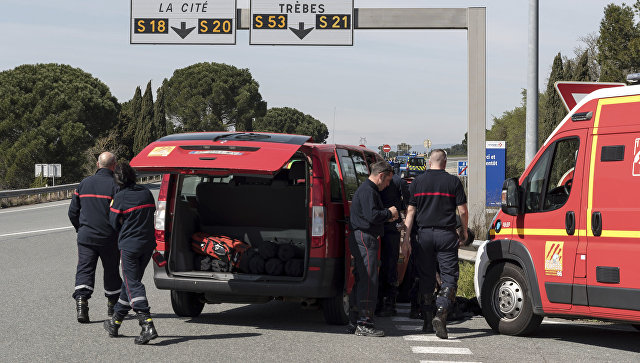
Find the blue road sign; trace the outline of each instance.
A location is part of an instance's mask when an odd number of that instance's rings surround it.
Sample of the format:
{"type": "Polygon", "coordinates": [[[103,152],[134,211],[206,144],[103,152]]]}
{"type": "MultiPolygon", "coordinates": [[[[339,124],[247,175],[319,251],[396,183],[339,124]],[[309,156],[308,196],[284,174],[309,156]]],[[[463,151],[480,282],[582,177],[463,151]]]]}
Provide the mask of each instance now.
{"type": "Polygon", "coordinates": [[[506,159],[506,154],[505,141],[486,141],[486,205],[492,207],[501,206],[501,198],[502,186],[505,179],[506,159]]]}
{"type": "Polygon", "coordinates": [[[467,176],[468,174],[468,161],[458,161],[458,165],[457,163],[458,169],[458,176],[467,176]]]}

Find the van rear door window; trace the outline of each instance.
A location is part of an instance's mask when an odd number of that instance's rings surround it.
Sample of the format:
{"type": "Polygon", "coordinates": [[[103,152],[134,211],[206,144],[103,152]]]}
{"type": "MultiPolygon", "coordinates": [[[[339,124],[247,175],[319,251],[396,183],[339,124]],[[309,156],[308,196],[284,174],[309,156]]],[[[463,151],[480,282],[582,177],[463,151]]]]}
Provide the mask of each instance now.
{"type": "Polygon", "coordinates": [[[358,181],[358,185],[364,182],[368,178],[369,174],[369,170],[366,163],[362,153],[354,151],[350,151],[349,153],[354,163],[358,181]]]}

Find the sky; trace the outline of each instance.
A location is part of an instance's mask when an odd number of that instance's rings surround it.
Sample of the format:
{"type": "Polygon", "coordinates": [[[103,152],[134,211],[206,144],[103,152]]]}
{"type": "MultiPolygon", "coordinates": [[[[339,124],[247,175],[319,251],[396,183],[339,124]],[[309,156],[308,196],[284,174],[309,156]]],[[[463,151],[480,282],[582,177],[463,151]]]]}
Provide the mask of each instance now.
{"type": "MultiPolygon", "coordinates": [[[[150,80],[154,90],[177,69],[201,62],[218,62],[249,69],[269,107],[293,107],[324,122],[329,130],[328,143],[358,144],[366,140],[366,145],[374,149],[384,144],[396,145],[403,142],[420,146],[426,138],[436,145],[460,143],[467,129],[467,35],[465,30],[354,30],[354,46],[277,46],[249,45],[249,30],[238,30],[235,45],[153,45],[129,43],[130,1],[42,0],[3,0],[0,18],[0,71],[10,70],[22,64],[59,63],[78,67],[104,82],[121,103],[131,99],[137,86],[143,89],[150,80]]],[[[450,8],[487,7],[487,129],[491,126],[493,118],[521,104],[521,91],[527,87],[528,33],[529,0],[354,0],[354,8],[450,8]]],[[[573,58],[576,46],[584,45],[579,38],[598,32],[604,8],[609,3],[622,4],[617,0],[542,0],[539,6],[539,87],[545,87],[553,58],[558,52],[573,58]]],[[[249,8],[249,0],[237,0],[237,8],[249,8]]]]}

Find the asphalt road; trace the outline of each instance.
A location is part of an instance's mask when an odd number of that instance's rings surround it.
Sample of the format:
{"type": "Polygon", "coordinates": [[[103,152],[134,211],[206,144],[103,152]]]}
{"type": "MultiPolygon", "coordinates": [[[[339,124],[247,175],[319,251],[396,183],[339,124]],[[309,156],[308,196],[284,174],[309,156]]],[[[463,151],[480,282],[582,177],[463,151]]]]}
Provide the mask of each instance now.
{"type": "Polygon", "coordinates": [[[508,361],[551,362],[599,361],[632,362],[640,361],[639,333],[628,325],[592,322],[572,322],[548,318],[532,337],[510,337],[493,334],[481,316],[449,326],[453,339],[445,341],[419,333],[421,322],[405,318],[408,306],[401,306],[401,316],[393,318],[379,318],[376,323],[388,333],[386,338],[367,338],[344,334],[343,327],[326,325],[319,309],[303,309],[297,304],[276,301],[257,305],[226,304],[207,305],[199,318],[179,318],[173,314],[168,293],[154,288],[150,265],[144,278],[154,318],[160,337],[147,346],[135,346],[132,339],[140,332],[136,320],[127,319],[120,330],[125,337],[109,339],[102,327],[102,320],[106,318],[106,300],[103,295],[100,266],[97,275],[96,292],[90,302],[91,324],[80,325],[75,320],[74,302],[72,298],[77,251],[74,232],[67,219],[68,200],[0,210],[0,307],[0,362],[62,361],[153,361],[196,362],[204,361],[283,362],[384,362],[393,361],[410,362],[431,361],[498,362],[508,361]]]}

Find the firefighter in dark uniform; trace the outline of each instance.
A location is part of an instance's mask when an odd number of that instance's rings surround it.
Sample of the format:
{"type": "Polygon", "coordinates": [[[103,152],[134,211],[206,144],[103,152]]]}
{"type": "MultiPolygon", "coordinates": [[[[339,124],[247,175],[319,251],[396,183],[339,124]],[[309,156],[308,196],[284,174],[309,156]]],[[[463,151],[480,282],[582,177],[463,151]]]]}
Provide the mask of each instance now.
{"type": "Polygon", "coordinates": [[[73,297],[76,301],[77,321],[81,323],[89,323],[88,302],[94,290],[95,275],[98,258],[102,261],[104,273],[104,287],[107,300],[107,310],[108,316],[113,316],[113,308],[119,296],[122,283],[118,270],[119,257],[117,243],[117,233],[109,223],[109,206],[118,188],[113,178],[113,172],[116,160],[112,153],[105,152],[99,155],[97,163],[97,172],[92,176],[86,178],[80,182],[72,198],[68,212],[69,218],[77,233],[78,259],[73,297]]]}
{"type": "Polygon", "coordinates": [[[146,188],[136,184],[136,175],[134,170],[127,162],[120,162],[115,169],[115,180],[122,189],[115,195],[110,211],[110,224],[119,232],[118,245],[120,250],[123,281],[120,296],[115,307],[115,312],[111,319],[104,321],[104,327],[111,337],[117,337],[119,328],[125,316],[133,309],[142,328],[140,335],[134,339],[135,344],[145,344],[158,336],[150,314],[150,308],[146,295],[145,287],[142,282],[144,272],[150,260],[156,244],[154,224],[155,201],[151,192],[146,188]]]}
{"type": "MultiPolygon", "coordinates": [[[[415,219],[418,229],[417,243],[413,251],[416,255],[416,259],[420,284],[420,292],[423,300],[424,332],[431,332],[435,329],[436,335],[443,340],[448,338],[446,326],[447,314],[455,299],[459,274],[458,257],[458,248],[461,241],[467,241],[468,225],[468,218],[467,201],[462,184],[458,178],[446,172],[446,153],[441,149],[435,149],[431,154],[429,161],[430,169],[415,179],[412,184],[413,195],[410,200],[406,219],[407,229],[411,230],[415,219]],[[436,300],[437,309],[434,317],[432,304],[436,281],[436,267],[439,267],[442,284],[436,300]],[[461,237],[456,232],[456,208],[462,223],[461,237]]],[[[403,243],[409,243],[409,238],[405,237],[403,243]]]]}
{"type": "MultiPolygon", "coordinates": [[[[378,300],[376,308],[375,315],[383,317],[393,316],[397,315],[396,306],[396,297],[398,293],[398,264],[400,241],[401,236],[399,228],[405,226],[400,216],[397,220],[384,223],[384,233],[381,239],[381,260],[379,274],[379,285],[378,300]]],[[[409,190],[407,182],[398,175],[394,174],[390,184],[384,189],[380,193],[383,205],[386,208],[393,206],[399,211],[405,211],[409,198],[409,190]]]]}
{"type": "Polygon", "coordinates": [[[358,314],[356,322],[355,334],[361,336],[384,336],[384,332],[375,328],[373,320],[373,313],[377,299],[378,289],[378,260],[379,238],[384,232],[384,222],[398,219],[398,212],[395,206],[384,208],[379,192],[389,185],[393,172],[391,167],[387,162],[381,161],[372,164],[369,178],[362,183],[354,193],[350,210],[350,222],[351,232],[349,236],[349,247],[355,263],[354,272],[355,277],[354,294],[356,299],[355,304],[358,310],[358,314]]]}

